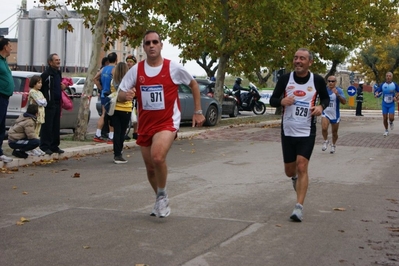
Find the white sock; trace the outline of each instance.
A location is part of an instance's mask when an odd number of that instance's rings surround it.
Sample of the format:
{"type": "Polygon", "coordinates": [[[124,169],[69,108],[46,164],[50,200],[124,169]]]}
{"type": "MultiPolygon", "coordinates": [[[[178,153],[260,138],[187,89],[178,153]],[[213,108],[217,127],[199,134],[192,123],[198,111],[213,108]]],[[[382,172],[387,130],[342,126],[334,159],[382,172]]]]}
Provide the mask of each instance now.
{"type": "Polygon", "coordinates": [[[109,132],[108,137],[109,135],[109,139],[113,139],[114,133],[115,132],[109,132]]]}
{"type": "Polygon", "coordinates": [[[96,129],[96,136],[100,137],[101,135],[101,129],[96,129]]]}

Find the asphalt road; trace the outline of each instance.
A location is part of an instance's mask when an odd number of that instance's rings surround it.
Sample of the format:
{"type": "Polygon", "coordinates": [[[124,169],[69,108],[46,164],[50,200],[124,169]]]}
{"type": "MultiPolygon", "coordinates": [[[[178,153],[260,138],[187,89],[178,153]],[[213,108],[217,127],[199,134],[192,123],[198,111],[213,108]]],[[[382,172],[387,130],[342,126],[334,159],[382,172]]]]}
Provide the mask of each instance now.
{"type": "Polygon", "coordinates": [[[348,120],[341,122],[340,137],[335,154],[321,151],[321,137],[319,133],[310,165],[310,185],[305,204],[303,223],[294,223],[289,220],[296,198],[290,179],[284,176],[278,128],[245,126],[206,131],[175,142],[168,156],[168,190],[172,212],[169,217],[162,219],[148,216],[156,199],[147,181],[144,165],[137,147],[125,150],[124,155],[130,162],[124,165],[113,164],[111,152],[62,160],[50,164],[22,167],[15,172],[0,175],[0,265],[184,265],[188,266],[229,265],[399,265],[399,183],[396,166],[399,155],[399,129],[393,130],[388,138],[382,138],[382,122],[378,120],[348,120]],[[30,221],[17,226],[22,216],[30,221]]]}

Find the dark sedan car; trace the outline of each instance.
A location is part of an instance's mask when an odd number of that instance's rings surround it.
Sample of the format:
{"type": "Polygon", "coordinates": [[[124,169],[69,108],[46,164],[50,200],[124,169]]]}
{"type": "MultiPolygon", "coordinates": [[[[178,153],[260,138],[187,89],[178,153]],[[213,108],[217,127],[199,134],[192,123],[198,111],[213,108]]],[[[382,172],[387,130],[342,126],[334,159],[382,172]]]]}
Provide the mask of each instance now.
{"type": "MultiPolygon", "coordinates": [[[[237,116],[239,112],[238,108],[237,101],[234,97],[225,93],[224,94],[222,105],[222,115],[228,115],[231,117],[237,117],[237,116]]],[[[213,98],[214,96],[215,82],[213,82],[207,79],[202,79],[196,78],[197,83],[199,84],[200,90],[201,93],[213,98]]],[[[224,84],[224,92],[228,89],[224,84]]]]}

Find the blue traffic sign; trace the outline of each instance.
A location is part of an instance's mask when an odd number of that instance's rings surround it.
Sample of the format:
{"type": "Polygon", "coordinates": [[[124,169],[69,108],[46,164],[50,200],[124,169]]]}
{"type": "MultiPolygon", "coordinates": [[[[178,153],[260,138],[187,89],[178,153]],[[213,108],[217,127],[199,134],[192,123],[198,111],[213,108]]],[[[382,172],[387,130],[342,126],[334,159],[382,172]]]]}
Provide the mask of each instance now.
{"type": "Polygon", "coordinates": [[[350,86],[347,88],[347,92],[349,96],[354,96],[356,94],[357,90],[355,86],[350,86]]]}

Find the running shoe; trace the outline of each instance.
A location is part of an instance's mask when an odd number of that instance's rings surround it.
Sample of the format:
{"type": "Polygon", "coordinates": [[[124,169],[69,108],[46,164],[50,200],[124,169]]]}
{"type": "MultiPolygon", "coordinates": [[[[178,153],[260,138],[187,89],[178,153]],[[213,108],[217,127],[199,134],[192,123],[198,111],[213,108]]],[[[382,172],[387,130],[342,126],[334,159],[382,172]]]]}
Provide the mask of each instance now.
{"type": "Polygon", "coordinates": [[[295,176],[291,178],[294,190],[296,191],[296,186],[297,178],[299,177],[295,176]]]}
{"type": "Polygon", "coordinates": [[[114,163],[117,164],[124,164],[128,162],[129,161],[125,160],[122,156],[115,156],[114,159],[114,163]]]}
{"type": "Polygon", "coordinates": [[[385,137],[389,135],[389,132],[387,131],[385,131],[383,135],[385,137]]]}
{"type": "Polygon", "coordinates": [[[295,206],[293,211],[290,217],[290,219],[296,222],[301,222],[303,218],[303,206],[301,204],[297,203],[295,206]]]}
{"type": "Polygon", "coordinates": [[[155,205],[157,204],[155,204],[150,214],[150,216],[155,216],[153,217],[157,216],[156,213],[155,205]]]}
{"type": "Polygon", "coordinates": [[[28,151],[24,152],[30,156],[35,156],[35,152],[34,154],[33,150],[28,151]]]}
{"type": "Polygon", "coordinates": [[[0,161],[3,161],[5,163],[9,163],[13,161],[13,158],[9,157],[5,155],[1,155],[0,157],[0,161]]]}
{"type": "Polygon", "coordinates": [[[331,149],[330,152],[331,154],[335,153],[335,150],[336,146],[335,145],[331,145],[331,149]]]}
{"type": "Polygon", "coordinates": [[[323,151],[327,150],[327,147],[329,143],[329,140],[327,140],[323,142],[322,151],[323,151]]]}
{"type": "Polygon", "coordinates": [[[162,218],[168,217],[170,213],[169,200],[167,195],[165,196],[161,196],[157,197],[155,207],[155,209],[157,217],[162,218]]]}
{"type": "Polygon", "coordinates": [[[93,139],[94,142],[101,142],[102,143],[107,141],[105,140],[104,139],[104,138],[100,136],[95,135],[93,139]]]}
{"type": "Polygon", "coordinates": [[[394,129],[394,125],[393,122],[390,122],[390,129],[393,130],[394,129]]]}
{"type": "Polygon", "coordinates": [[[107,139],[106,143],[109,144],[113,144],[113,139],[107,139]]]}

